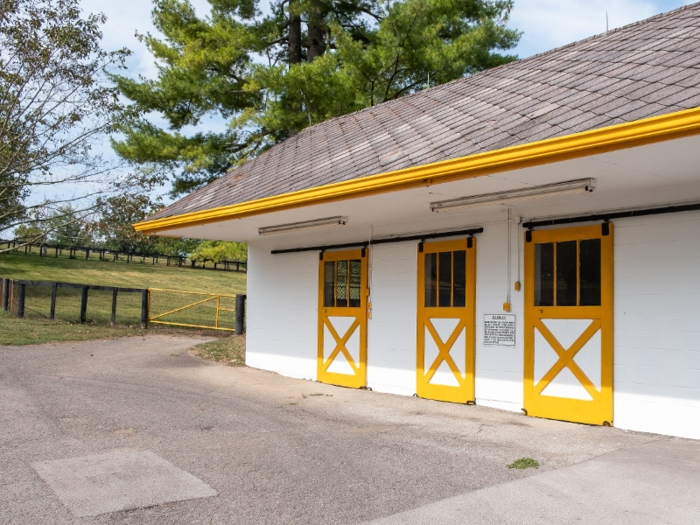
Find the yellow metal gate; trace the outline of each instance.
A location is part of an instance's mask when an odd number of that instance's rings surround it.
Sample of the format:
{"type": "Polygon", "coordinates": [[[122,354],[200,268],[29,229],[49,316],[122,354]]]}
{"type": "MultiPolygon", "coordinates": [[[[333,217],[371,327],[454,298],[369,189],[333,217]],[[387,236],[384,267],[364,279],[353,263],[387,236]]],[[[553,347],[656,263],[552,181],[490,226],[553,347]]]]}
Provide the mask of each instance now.
{"type": "Polygon", "coordinates": [[[367,249],[349,251],[321,253],[321,259],[319,265],[319,303],[317,375],[319,381],[346,387],[360,388],[366,386],[367,320],[367,299],[368,295],[367,274],[367,249]]]}
{"type": "Polygon", "coordinates": [[[461,403],[466,403],[475,399],[474,388],[474,350],[476,251],[476,238],[425,243],[419,244],[418,261],[417,377],[417,395],[424,398],[461,403]]]}
{"type": "Polygon", "coordinates": [[[524,407],[528,415],[593,424],[613,424],[613,229],[611,223],[601,225],[530,232],[526,233],[525,252],[525,350],[524,407]]]}

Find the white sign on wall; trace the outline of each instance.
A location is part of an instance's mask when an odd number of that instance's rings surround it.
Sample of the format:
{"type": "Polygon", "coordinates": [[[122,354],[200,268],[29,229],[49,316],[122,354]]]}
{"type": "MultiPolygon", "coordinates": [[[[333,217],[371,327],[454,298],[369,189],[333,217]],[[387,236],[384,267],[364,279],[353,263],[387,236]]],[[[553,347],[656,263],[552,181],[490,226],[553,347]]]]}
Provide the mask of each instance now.
{"type": "Polygon", "coordinates": [[[516,316],[513,314],[485,314],[484,319],[484,338],[483,345],[515,346],[516,342],[515,331],[515,326],[516,316]]]}

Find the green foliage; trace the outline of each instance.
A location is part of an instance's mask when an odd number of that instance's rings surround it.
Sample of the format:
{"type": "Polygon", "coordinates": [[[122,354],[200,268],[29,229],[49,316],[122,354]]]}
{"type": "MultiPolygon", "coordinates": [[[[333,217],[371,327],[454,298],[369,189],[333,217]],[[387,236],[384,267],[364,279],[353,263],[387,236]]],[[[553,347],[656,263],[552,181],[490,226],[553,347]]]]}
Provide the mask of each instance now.
{"type": "Polygon", "coordinates": [[[147,195],[137,194],[125,194],[100,199],[99,204],[100,213],[93,227],[105,248],[122,251],[147,253],[152,252],[152,238],[134,230],[133,224],[141,221],[159,209],[159,205],[151,200],[147,195]]]}
{"type": "Polygon", "coordinates": [[[140,222],[161,209],[162,205],[159,200],[152,200],[148,195],[124,193],[104,198],[98,199],[98,212],[97,219],[93,222],[92,227],[100,239],[100,244],[103,248],[128,252],[149,253],[178,256],[188,256],[196,250],[201,241],[193,239],[174,238],[149,236],[134,230],[133,224],[140,222]]]}
{"type": "Polygon", "coordinates": [[[515,461],[511,464],[506,466],[510,469],[522,469],[533,468],[538,469],[540,465],[537,461],[531,458],[520,458],[515,461]]]}
{"type": "Polygon", "coordinates": [[[45,237],[45,232],[40,228],[34,225],[21,224],[21,225],[14,229],[14,239],[19,241],[33,243],[39,243],[43,241],[45,237]]]}
{"type": "Polygon", "coordinates": [[[93,237],[89,227],[79,211],[73,205],[59,206],[43,223],[45,228],[50,232],[48,240],[53,243],[65,246],[90,246],[93,242],[93,237]]]}
{"type": "Polygon", "coordinates": [[[157,80],[135,80],[119,75],[111,76],[122,93],[137,104],[142,116],[123,125],[124,139],[112,142],[120,157],[140,166],[175,174],[172,195],[185,193],[213,180],[306,127],[336,117],[495,66],[509,62],[516,57],[500,53],[515,46],[521,34],[504,26],[514,0],[367,0],[352,2],[341,0],[272,0],[270,14],[262,17],[255,0],[209,0],[212,9],[208,18],[199,18],[188,0],[154,0],[153,20],[164,39],[148,34],[140,37],[160,63],[157,80]],[[226,131],[186,133],[187,128],[200,126],[206,117],[224,118],[228,123],[226,131]],[[155,112],[168,122],[164,129],[147,120],[155,112]]]}
{"type": "Polygon", "coordinates": [[[198,261],[209,260],[217,263],[225,260],[232,261],[240,260],[241,261],[247,261],[247,244],[235,242],[213,241],[202,241],[197,247],[192,258],[198,261]]]}
{"type": "Polygon", "coordinates": [[[188,256],[195,252],[201,241],[196,239],[180,238],[154,237],[150,237],[151,243],[151,252],[160,254],[176,256],[188,256]]]}

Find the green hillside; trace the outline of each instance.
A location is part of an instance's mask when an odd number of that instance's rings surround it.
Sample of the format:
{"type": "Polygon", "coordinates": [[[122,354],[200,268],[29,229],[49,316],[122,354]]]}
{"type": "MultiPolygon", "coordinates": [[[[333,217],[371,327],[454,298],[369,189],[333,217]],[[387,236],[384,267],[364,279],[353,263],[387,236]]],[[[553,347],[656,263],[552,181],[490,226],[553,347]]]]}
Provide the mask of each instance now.
{"type": "Polygon", "coordinates": [[[84,284],[138,288],[170,288],[180,290],[225,294],[246,293],[246,273],[240,272],[170,267],[140,262],[110,261],[88,260],[46,257],[41,257],[37,254],[26,255],[10,253],[0,254],[0,277],[15,279],[68,282],[84,284]]]}

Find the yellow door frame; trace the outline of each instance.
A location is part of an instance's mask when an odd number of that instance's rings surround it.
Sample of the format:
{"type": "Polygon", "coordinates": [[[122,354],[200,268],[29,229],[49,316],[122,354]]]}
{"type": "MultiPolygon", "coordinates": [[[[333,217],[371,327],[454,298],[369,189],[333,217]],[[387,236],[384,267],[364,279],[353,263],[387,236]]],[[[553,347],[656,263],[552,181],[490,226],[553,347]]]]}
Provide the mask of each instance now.
{"type": "MultiPolygon", "coordinates": [[[[318,381],[335,385],[353,388],[362,388],[367,386],[367,324],[368,310],[367,306],[368,292],[368,249],[362,249],[338,252],[321,252],[319,264],[319,283],[317,377],[318,381]],[[331,261],[361,260],[360,307],[324,307],[324,289],[325,263],[331,261]],[[353,369],[354,374],[345,374],[327,371],[335,358],[342,354],[353,369]],[[339,334],[327,317],[356,317],[345,334],[339,334]],[[359,364],[355,362],[345,345],[356,330],[359,330],[359,364]],[[324,358],[324,327],[328,329],[335,341],[335,348],[328,358],[324,358]]],[[[349,281],[350,272],[349,267],[347,273],[349,281]]],[[[349,295],[349,283],[347,289],[349,295]]]]}
{"type": "MultiPolygon", "coordinates": [[[[525,232],[525,336],[524,407],[527,415],[546,418],[600,425],[611,425],[613,420],[613,353],[614,349],[613,302],[613,224],[608,224],[589,226],[525,232]],[[577,240],[601,239],[601,302],[600,306],[535,306],[535,244],[577,240]],[[599,329],[601,334],[601,367],[600,392],[574,361],[575,355],[599,329]],[[563,347],[545,326],[541,319],[591,319],[592,323],[568,349],[563,347]],[[568,368],[593,399],[587,400],[542,395],[543,391],[561,370],[568,368]],[[534,380],[535,360],[535,331],[537,329],[558,355],[557,363],[535,384],[534,380]]],[[[554,261],[554,304],[556,305],[556,255],[554,261]]],[[[580,276],[579,261],[577,256],[577,280],[580,276]]]]}
{"type": "Polygon", "coordinates": [[[474,402],[475,397],[474,374],[475,356],[476,238],[442,241],[418,244],[418,255],[417,334],[416,395],[423,398],[460,403],[474,402]],[[431,253],[462,251],[466,251],[465,307],[425,307],[425,255],[431,253]],[[450,353],[463,328],[465,333],[465,369],[463,377],[452,358],[450,353]],[[442,341],[432,323],[430,319],[441,318],[459,319],[457,326],[447,341],[442,341]],[[446,362],[460,386],[452,386],[430,383],[442,362],[446,362]],[[432,364],[425,371],[425,334],[426,328],[438,347],[439,354],[432,364]]]}

